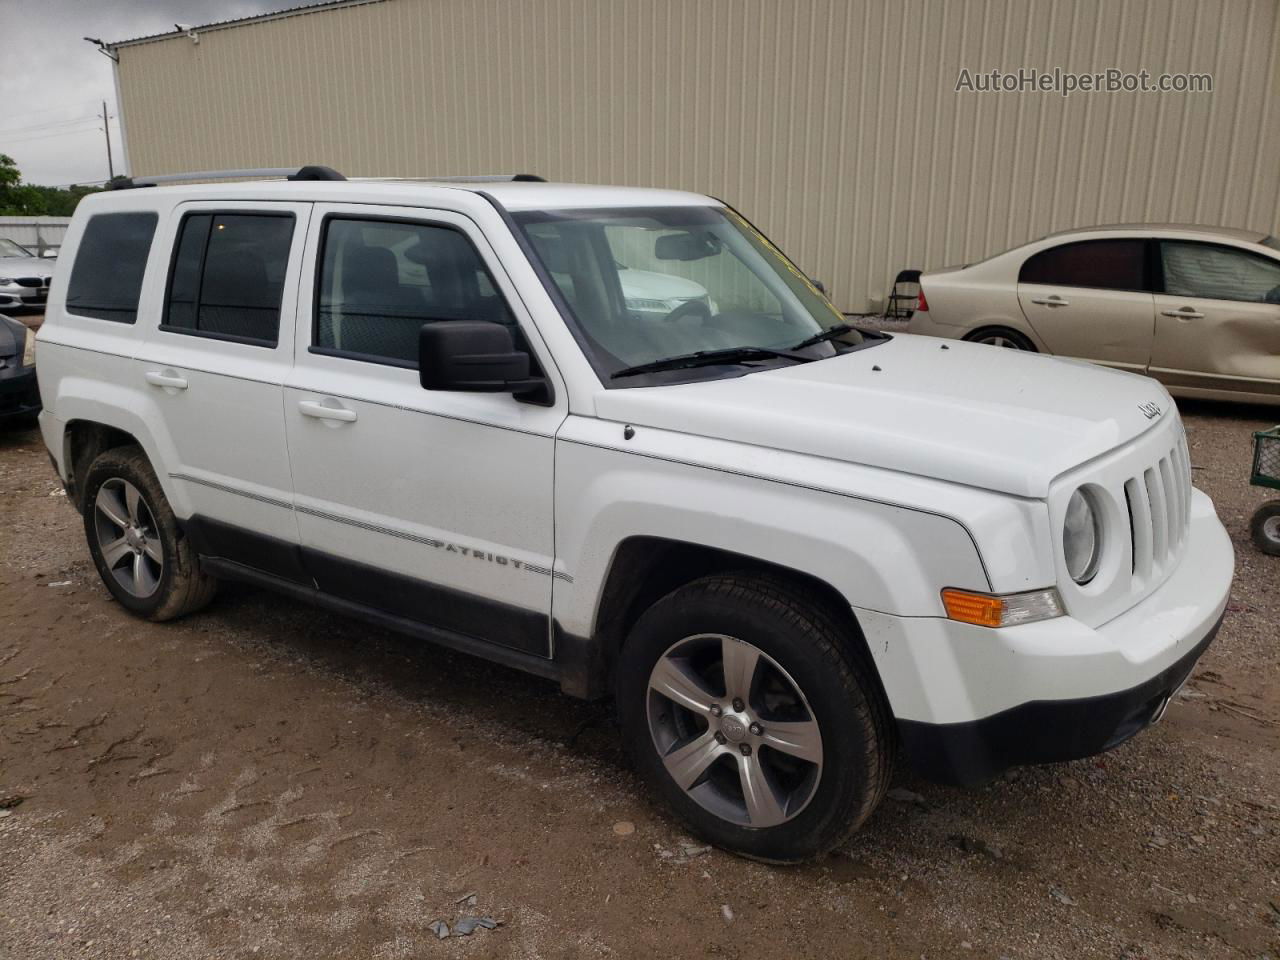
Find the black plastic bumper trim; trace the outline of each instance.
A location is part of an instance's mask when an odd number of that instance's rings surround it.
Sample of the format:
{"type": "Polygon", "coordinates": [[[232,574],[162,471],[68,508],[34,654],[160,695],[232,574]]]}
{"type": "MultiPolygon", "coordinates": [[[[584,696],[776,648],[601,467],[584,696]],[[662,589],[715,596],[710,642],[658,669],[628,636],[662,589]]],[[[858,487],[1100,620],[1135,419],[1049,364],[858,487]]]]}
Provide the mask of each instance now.
{"type": "Polygon", "coordinates": [[[934,724],[903,719],[896,721],[904,753],[913,771],[926,779],[945,784],[971,786],[987,782],[1010,767],[1068,761],[1095,755],[1114,748],[1149,726],[1158,716],[1168,699],[1186,679],[1219,630],[1222,617],[1186,655],[1148,680],[1128,690],[1093,697],[1028,702],[976,721],[948,724],[934,724]]]}

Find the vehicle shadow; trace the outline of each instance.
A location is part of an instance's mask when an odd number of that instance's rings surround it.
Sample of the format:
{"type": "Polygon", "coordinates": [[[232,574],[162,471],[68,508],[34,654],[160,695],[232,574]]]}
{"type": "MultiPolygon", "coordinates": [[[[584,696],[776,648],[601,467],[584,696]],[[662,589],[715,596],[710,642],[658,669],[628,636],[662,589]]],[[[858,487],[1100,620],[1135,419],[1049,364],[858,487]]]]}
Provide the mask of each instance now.
{"type": "MultiPolygon", "coordinates": [[[[362,696],[400,702],[406,708],[429,705],[456,714],[460,723],[494,729],[510,743],[532,740],[557,743],[598,768],[608,779],[621,778],[653,817],[676,822],[637,780],[624,752],[611,701],[584,702],[563,695],[553,682],[340,616],[242,584],[226,584],[209,614],[221,620],[220,634],[242,648],[302,662],[310,669],[352,683],[362,696]]],[[[1092,816],[1088,790],[1078,792],[1071,804],[1049,802],[1060,778],[1075,769],[1074,780],[1097,779],[1102,766],[1092,760],[1071,764],[1020,770],[983,787],[965,789],[938,785],[920,779],[900,760],[893,775],[888,798],[860,831],[828,857],[797,869],[818,878],[850,879],[865,875],[873,862],[905,857],[925,863],[942,855],[955,859],[976,856],[1011,866],[1016,859],[1002,851],[1023,845],[1023,836],[1053,847],[1053,831],[1045,832],[1045,823],[1092,816]]],[[[1100,793],[1096,798],[1099,815],[1107,802],[1100,793]]]]}
{"type": "Polygon", "coordinates": [[[532,737],[572,746],[600,762],[616,767],[625,765],[609,701],[586,702],[562,695],[556,683],[498,664],[403,635],[244,584],[224,583],[210,612],[229,627],[234,643],[249,648],[263,648],[306,664],[308,668],[354,683],[364,694],[389,696],[409,704],[426,704],[467,713],[467,720],[506,726],[513,735],[532,737]]]}

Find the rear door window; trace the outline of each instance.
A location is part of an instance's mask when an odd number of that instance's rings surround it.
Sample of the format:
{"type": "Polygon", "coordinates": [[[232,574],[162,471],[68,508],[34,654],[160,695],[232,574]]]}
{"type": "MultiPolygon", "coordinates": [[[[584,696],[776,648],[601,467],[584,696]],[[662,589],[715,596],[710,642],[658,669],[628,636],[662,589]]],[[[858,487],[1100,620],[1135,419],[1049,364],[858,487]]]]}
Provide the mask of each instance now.
{"type": "Polygon", "coordinates": [[[136,322],[138,305],[147,261],[158,220],[157,214],[149,212],[100,213],[90,218],[79,243],[65,298],[66,309],[71,314],[131,324],[136,322]]]}
{"type": "Polygon", "coordinates": [[[1147,292],[1149,288],[1146,278],[1145,259],[1145,241],[1140,238],[1128,239],[1104,239],[1067,243],[1041,251],[1024,262],[1019,275],[1019,283],[1079,287],[1110,290],[1147,292]]]}
{"type": "Polygon", "coordinates": [[[295,221],[292,214],[206,212],[189,214],[182,221],[173,260],[163,330],[274,347],[278,340],[281,304],[295,221]]]}

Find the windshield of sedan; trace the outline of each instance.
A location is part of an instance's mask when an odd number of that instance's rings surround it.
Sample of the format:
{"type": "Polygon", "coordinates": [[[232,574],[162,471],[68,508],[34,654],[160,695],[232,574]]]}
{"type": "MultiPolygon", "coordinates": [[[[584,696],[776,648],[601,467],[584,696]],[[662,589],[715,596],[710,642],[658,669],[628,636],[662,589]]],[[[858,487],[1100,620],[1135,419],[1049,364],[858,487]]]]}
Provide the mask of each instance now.
{"type": "MultiPolygon", "coordinates": [[[[571,312],[574,331],[601,379],[609,385],[629,386],[671,381],[671,376],[610,383],[616,374],[644,364],[706,352],[758,348],[758,352],[792,350],[815,334],[844,323],[844,317],[784,255],[734,211],[716,207],[665,207],[522,212],[514,216],[571,312]]],[[[677,378],[735,376],[760,367],[829,357],[864,340],[856,330],[841,334],[839,343],[816,342],[794,358],[747,355],[681,370],[677,378]]]]}
{"type": "Polygon", "coordinates": [[[33,256],[28,250],[10,239],[0,237],[0,257],[17,257],[28,258],[33,256]]]}

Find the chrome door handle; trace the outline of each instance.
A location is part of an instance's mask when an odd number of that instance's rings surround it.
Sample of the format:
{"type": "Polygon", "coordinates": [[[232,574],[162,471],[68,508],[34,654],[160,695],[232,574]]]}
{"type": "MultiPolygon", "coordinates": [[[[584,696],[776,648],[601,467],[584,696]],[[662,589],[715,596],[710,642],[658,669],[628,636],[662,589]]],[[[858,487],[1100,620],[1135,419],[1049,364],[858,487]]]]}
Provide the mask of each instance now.
{"type": "Polygon", "coordinates": [[[338,405],[337,401],[317,401],[305,400],[298,403],[298,409],[305,416],[323,420],[343,422],[354,422],[359,418],[355,411],[338,405]]]}
{"type": "Polygon", "coordinates": [[[1161,311],[1161,315],[1167,317],[1183,319],[1196,319],[1203,318],[1204,314],[1190,307],[1184,307],[1176,310],[1161,311]]]}
{"type": "Polygon", "coordinates": [[[1032,303],[1052,307],[1069,305],[1070,301],[1058,295],[1052,295],[1044,298],[1032,298],[1032,303]]]}
{"type": "Polygon", "coordinates": [[[157,387],[180,390],[188,389],[188,383],[185,378],[170,370],[163,371],[146,371],[145,380],[150,384],[157,387]]]}

